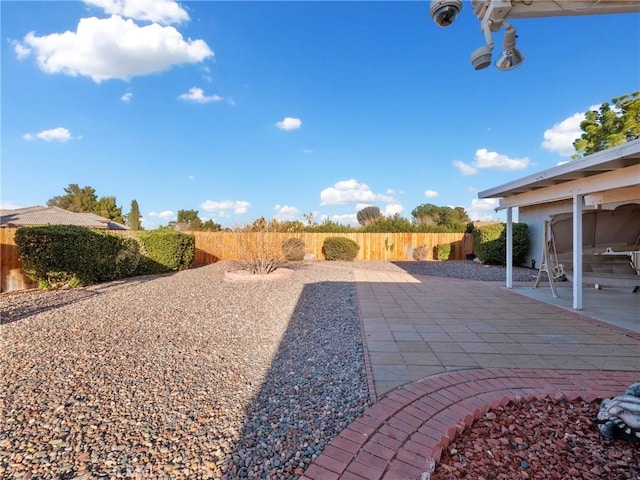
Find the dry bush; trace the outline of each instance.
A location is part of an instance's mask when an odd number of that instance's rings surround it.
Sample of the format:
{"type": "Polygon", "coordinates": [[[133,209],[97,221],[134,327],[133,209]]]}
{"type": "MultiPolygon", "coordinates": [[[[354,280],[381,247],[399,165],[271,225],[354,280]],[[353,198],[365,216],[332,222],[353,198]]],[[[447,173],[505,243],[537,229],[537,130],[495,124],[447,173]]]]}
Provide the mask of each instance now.
{"type": "Polygon", "coordinates": [[[287,263],[287,252],[283,251],[284,248],[279,240],[278,232],[273,229],[271,225],[264,223],[259,224],[255,223],[251,226],[237,227],[234,231],[235,240],[234,245],[234,257],[240,268],[254,274],[260,274],[265,275],[273,272],[287,263]]]}
{"type": "Polygon", "coordinates": [[[419,261],[425,261],[429,260],[429,249],[428,245],[424,244],[413,249],[413,256],[414,260],[419,261]]]}

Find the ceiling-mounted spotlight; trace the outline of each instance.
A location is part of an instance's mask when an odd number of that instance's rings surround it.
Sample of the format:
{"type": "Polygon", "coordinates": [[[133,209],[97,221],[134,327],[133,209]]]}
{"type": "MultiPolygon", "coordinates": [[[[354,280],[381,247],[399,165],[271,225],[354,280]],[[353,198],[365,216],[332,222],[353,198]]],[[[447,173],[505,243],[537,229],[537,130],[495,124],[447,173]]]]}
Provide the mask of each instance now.
{"type": "Polygon", "coordinates": [[[516,68],[521,65],[524,59],[523,55],[515,46],[517,37],[515,29],[511,25],[504,21],[505,31],[503,42],[503,52],[496,64],[497,70],[506,71],[516,68]]]}
{"type": "Polygon", "coordinates": [[[492,25],[492,21],[491,20],[482,23],[482,31],[485,38],[485,45],[478,48],[471,55],[471,63],[475,70],[480,70],[490,66],[492,59],[492,53],[494,46],[491,30],[492,25]]]}
{"type": "Polygon", "coordinates": [[[480,70],[485,68],[491,65],[492,57],[492,49],[488,46],[484,45],[475,50],[471,55],[471,63],[475,70],[480,70]]]}

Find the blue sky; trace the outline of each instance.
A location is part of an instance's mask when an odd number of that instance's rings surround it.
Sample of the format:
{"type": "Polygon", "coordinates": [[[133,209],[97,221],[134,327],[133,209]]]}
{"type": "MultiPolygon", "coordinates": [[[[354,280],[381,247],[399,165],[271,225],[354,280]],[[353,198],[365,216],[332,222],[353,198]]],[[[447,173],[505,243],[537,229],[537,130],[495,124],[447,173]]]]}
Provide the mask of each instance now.
{"type": "MultiPolygon", "coordinates": [[[[1,2],[2,52],[1,133],[3,209],[44,204],[71,183],[95,187],[98,196],[115,196],[126,214],[133,199],[138,201],[147,229],[169,223],[180,209],[198,209],[200,216],[231,227],[262,217],[304,221],[303,213],[354,225],[357,210],[370,205],[411,218],[410,211],[422,203],[465,207],[473,219],[497,218],[492,201],[477,201],[477,192],[568,161],[582,114],[594,105],[640,88],[640,14],[543,18],[511,20],[518,33],[518,45],[526,60],[520,68],[503,73],[492,67],[477,72],[470,66],[470,53],[484,43],[479,24],[468,1],[453,26],[439,29],[429,18],[429,2],[180,2],[152,0],[93,0],[82,2],[1,2]]],[[[501,51],[502,32],[495,34],[494,61],[501,51]]]]}

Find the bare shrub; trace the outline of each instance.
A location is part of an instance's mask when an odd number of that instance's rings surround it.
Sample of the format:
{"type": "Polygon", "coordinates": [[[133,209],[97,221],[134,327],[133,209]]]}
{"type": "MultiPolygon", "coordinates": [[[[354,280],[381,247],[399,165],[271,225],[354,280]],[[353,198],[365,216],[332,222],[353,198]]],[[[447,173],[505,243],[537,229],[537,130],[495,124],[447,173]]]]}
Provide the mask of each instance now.
{"type": "Polygon", "coordinates": [[[273,229],[271,225],[265,222],[261,223],[255,223],[249,226],[237,227],[234,231],[235,240],[234,251],[234,257],[240,268],[254,274],[266,275],[273,272],[287,263],[286,254],[283,249],[279,240],[278,233],[273,229]]]}
{"type": "Polygon", "coordinates": [[[419,261],[425,261],[429,260],[429,247],[425,244],[423,244],[413,249],[413,256],[414,260],[419,261]]]}

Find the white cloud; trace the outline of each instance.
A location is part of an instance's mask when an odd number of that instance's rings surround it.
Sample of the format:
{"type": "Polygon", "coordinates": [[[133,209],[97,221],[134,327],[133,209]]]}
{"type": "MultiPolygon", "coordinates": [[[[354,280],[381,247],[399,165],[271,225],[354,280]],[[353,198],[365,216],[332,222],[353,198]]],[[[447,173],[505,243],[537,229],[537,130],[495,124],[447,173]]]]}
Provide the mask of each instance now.
{"type": "Polygon", "coordinates": [[[308,154],[314,153],[313,152],[313,150],[309,149],[305,149],[304,148],[303,153],[308,154]]]}
{"type": "Polygon", "coordinates": [[[208,96],[204,95],[204,92],[201,88],[193,87],[189,89],[188,93],[181,94],[178,98],[182,100],[200,103],[219,102],[224,98],[216,94],[208,96]]]}
{"type": "Polygon", "coordinates": [[[358,211],[368,207],[373,206],[372,204],[368,203],[357,203],[355,206],[355,210],[358,211]]]}
{"type": "Polygon", "coordinates": [[[213,215],[226,216],[228,210],[232,210],[236,214],[242,214],[246,213],[251,203],[244,201],[232,201],[230,200],[216,201],[207,200],[201,204],[201,208],[213,215]]]}
{"type": "Polygon", "coordinates": [[[404,209],[403,205],[402,205],[398,203],[390,203],[385,206],[385,208],[383,214],[386,216],[392,216],[394,215],[403,213],[404,209]]]}
{"type": "Polygon", "coordinates": [[[62,127],[58,127],[53,129],[45,130],[35,134],[27,133],[23,135],[23,139],[31,141],[31,140],[40,139],[47,142],[53,141],[66,142],[69,140],[73,139],[69,130],[62,127]]]}
{"type": "Polygon", "coordinates": [[[16,41],[12,41],[11,43],[14,48],[16,55],[19,60],[22,60],[28,57],[32,52],[32,50],[28,47],[16,41]]]}
{"type": "MultiPolygon", "coordinates": [[[[542,147],[552,152],[568,157],[576,153],[572,143],[577,139],[580,138],[583,132],[580,127],[580,123],[585,119],[585,113],[574,113],[573,115],[555,124],[549,129],[545,130],[543,135],[544,140],[541,144],[542,147]]],[[[599,110],[601,105],[598,104],[589,106],[588,110],[599,110]]]]}
{"type": "Polygon", "coordinates": [[[529,158],[512,158],[497,152],[492,152],[484,148],[477,150],[473,162],[470,164],[457,160],[453,160],[453,165],[464,175],[474,175],[481,169],[492,169],[508,171],[519,170],[526,168],[530,163],[529,158]]]}
{"type": "Polygon", "coordinates": [[[189,175],[187,178],[188,180],[192,180],[192,181],[196,179],[197,178],[193,175],[189,175]]]}
{"type": "Polygon", "coordinates": [[[96,6],[100,8],[106,13],[113,15],[120,15],[129,18],[140,20],[160,23],[166,25],[188,21],[189,17],[188,13],[176,2],[172,0],[84,0],[84,3],[96,6]]]}
{"type": "Polygon", "coordinates": [[[152,211],[147,214],[151,217],[156,217],[164,219],[168,219],[174,217],[175,215],[173,211],[169,210],[164,210],[166,211],[158,212],[152,211]]]}
{"type": "Polygon", "coordinates": [[[282,206],[278,204],[273,207],[278,212],[274,216],[277,220],[282,221],[293,221],[299,218],[300,211],[296,207],[287,205],[282,206]]]}
{"type": "Polygon", "coordinates": [[[580,124],[585,118],[584,113],[575,113],[575,114],[559,123],[554,124],[552,128],[548,129],[544,133],[544,140],[541,145],[544,148],[552,152],[556,152],[562,156],[570,156],[576,152],[573,146],[573,142],[581,136],[582,132],[580,128],[580,124]]]}
{"type": "Polygon", "coordinates": [[[357,218],[357,214],[342,214],[340,215],[333,215],[328,217],[325,215],[323,215],[322,220],[329,218],[332,222],[349,225],[355,226],[359,225],[357,218]]]}
{"type": "Polygon", "coordinates": [[[478,169],[460,160],[454,160],[453,163],[454,167],[456,167],[464,176],[472,175],[476,174],[478,171],[478,169]]]}
{"type": "Polygon", "coordinates": [[[126,103],[130,102],[133,96],[133,93],[131,92],[127,92],[120,97],[121,101],[122,101],[126,103]]]}
{"type": "Polygon", "coordinates": [[[440,194],[436,191],[432,190],[426,190],[424,193],[427,198],[434,198],[438,196],[440,194]]]}
{"type": "Polygon", "coordinates": [[[490,221],[495,219],[495,210],[499,205],[499,199],[472,199],[471,206],[467,211],[467,212],[472,221],[490,221]]]}
{"type": "Polygon", "coordinates": [[[300,128],[303,122],[299,118],[285,117],[282,121],[275,123],[276,127],[282,130],[290,131],[291,130],[295,130],[300,128]]]}
{"type": "Polygon", "coordinates": [[[530,161],[528,158],[512,158],[496,152],[491,152],[483,148],[476,151],[476,155],[473,164],[477,169],[493,169],[510,171],[515,170],[520,170],[525,168],[529,165],[530,161]]]}
{"type": "Polygon", "coordinates": [[[215,54],[203,40],[185,40],[175,28],[170,26],[162,26],[156,23],[145,26],[139,26],[132,21],[113,14],[110,18],[100,19],[93,17],[80,19],[75,32],[55,33],[39,37],[33,32],[28,33],[21,42],[13,42],[14,50],[19,58],[34,55],[40,69],[46,73],[60,73],[72,76],[87,76],[97,83],[110,79],[118,79],[127,80],[132,77],[165,71],[173,66],[188,63],[198,63],[215,54]]]}
{"type": "Polygon", "coordinates": [[[338,181],[335,185],[324,190],[320,193],[321,201],[321,205],[338,205],[352,203],[373,203],[377,196],[372,192],[369,186],[365,184],[361,184],[354,179],[350,179],[343,181],[338,181]]]}

